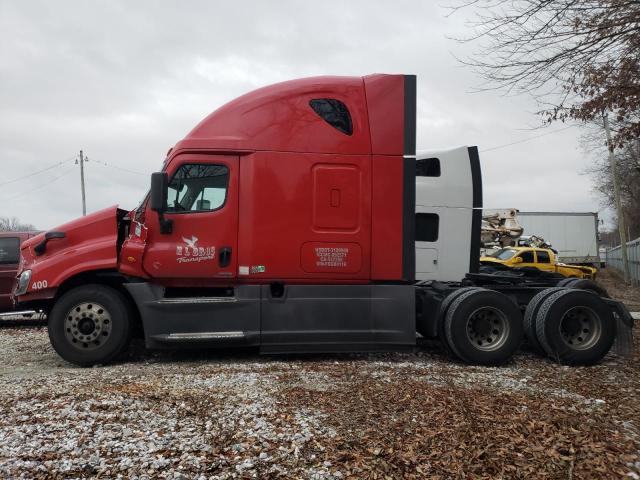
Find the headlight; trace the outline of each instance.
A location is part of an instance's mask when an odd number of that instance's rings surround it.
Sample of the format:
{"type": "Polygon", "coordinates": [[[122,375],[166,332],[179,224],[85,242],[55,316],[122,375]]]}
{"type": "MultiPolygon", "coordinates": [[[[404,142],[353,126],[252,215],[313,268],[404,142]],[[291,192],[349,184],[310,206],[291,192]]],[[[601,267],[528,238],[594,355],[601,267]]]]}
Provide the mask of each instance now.
{"type": "Polygon", "coordinates": [[[32,270],[26,270],[21,273],[18,279],[18,285],[15,294],[16,296],[23,295],[27,291],[31,278],[32,274],[32,270]]]}

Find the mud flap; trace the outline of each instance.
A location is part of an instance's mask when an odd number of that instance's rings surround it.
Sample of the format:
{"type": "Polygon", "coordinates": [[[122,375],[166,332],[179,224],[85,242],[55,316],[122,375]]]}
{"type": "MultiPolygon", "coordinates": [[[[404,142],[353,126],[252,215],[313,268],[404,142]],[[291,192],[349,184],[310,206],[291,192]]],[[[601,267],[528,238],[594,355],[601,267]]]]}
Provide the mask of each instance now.
{"type": "Polygon", "coordinates": [[[631,355],[633,351],[633,332],[634,320],[625,305],[618,301],[605,298],[601,299],[610,306],[613,312],[616,323],[616,339],[611,351],[613,353],[617,355],[627,357],[631,355]]]}

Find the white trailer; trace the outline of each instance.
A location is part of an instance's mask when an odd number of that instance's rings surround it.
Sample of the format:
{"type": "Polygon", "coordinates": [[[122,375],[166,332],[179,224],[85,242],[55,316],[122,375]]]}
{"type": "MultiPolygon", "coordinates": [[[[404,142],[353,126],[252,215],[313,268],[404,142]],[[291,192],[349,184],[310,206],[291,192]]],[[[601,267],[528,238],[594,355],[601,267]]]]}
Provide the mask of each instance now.
{"type": "Polygon", "coordinates": [[[599,251],[598,224],[598,214],[593,212],[522,212],[518,213],[519,222],[524,228],[524,235],[534,235],[544,238],[558,253],[559,260],[564,263],[571,264],[590,265],[599,266],[601,262],[599,251]]]}

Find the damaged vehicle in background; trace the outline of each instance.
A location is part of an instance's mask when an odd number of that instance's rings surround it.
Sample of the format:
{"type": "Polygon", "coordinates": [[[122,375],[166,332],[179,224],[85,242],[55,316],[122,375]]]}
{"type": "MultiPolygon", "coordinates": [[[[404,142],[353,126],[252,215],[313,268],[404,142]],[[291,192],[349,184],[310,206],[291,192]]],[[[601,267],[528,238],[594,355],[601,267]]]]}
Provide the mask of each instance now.
{"type": "Polygon", "coordinates": [[[503,248],[480,258],[482,267],[498,268],[502,267],[506,268],[535,269],[543,272],[554,273],[561,275],[568,278],[577,278],[595,280],[597,273],[597,269],[593,267],[570,265],[558,262],[558,258],[553,250],[549,248],[519,247],[511,247],[507,248],[503,248]]]}

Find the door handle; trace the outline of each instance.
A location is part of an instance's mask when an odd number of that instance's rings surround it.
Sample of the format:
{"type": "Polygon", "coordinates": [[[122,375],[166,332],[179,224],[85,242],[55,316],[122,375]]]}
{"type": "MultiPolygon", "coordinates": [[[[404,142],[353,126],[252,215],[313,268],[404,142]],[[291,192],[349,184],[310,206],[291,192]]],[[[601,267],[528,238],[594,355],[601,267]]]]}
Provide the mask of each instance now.
{"type": "Polygon", "coordinates": [[[228,267],[230,265],[231,261],[232,250],[231,247],[223,247],[220,249],[219,260],[219,266],[222,268],[228,267]]]}

